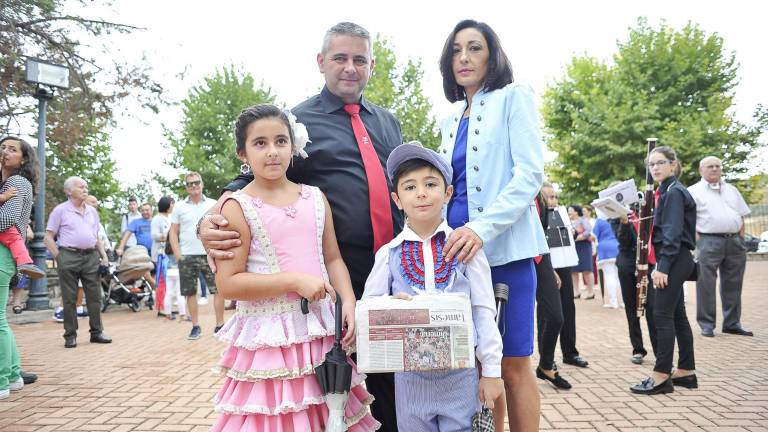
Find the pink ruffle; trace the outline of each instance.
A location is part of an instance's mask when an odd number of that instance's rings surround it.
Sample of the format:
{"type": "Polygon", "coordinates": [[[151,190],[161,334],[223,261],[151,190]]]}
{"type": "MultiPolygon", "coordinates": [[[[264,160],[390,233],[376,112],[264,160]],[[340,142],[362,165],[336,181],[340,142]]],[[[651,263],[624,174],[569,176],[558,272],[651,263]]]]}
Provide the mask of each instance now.
{"type": "Polygon", "coordinates": [[[321,337],[334,335],[335,331],[334,322],[334,304],[329,301],[322,301],[310,305],[310,312],[306,316],[300,311],[288,312],[264,316],[253,316],[242,314],[238,312],[230,318],[224,326],[216,335],[218,339],[236,347],[253,350],[265,347],[287,347],[293,344],[307,342],[321,337]]]}
{"type": "Polygon", "coordinates": [[[256,380],[276,378],[294,378],[311,373],[313,368],[323,362],[326,354],[332,347],[334,342],[333,336],[326,336],[307,342],[286,347],[267,347],[256,350],[251,350],[230,346],[223,352],[216,371],[230,377],[241,381],[246,380],[256,380]]]}
{"type": "MultiPolygon", "coordinates": [[[[326,400],[314,374],[290,380],[268,380],[256,382],[244,382],[227,379],[223,387],[214,399],[216,411],[231,414],[253,414],[278,415],[305,410],[310,406],[324,404],[326,400]]],[[[353,411],[346,413],[351,417],[357,410],[370,396],[362,385],[362,377],[358,375],[353,378],[352,389],[349,394],[349,405],[353,411]]]]}
{"type": "MultiPolygon", "coordinates": [[[[251,414],[246,415],[240,414],[221,413],[211,430],[217,432],[248,431],[292,432],[296,431],[309,432],[322,431],[328,419],[328,409],[324,403],[311,405],[300,411],[290,412],[277,415],[251,414]]],[[[361,397],[369,394],[360,386],[356,386],[351,393],[345,410],[345,416],[348,420],[350,432],[367,432],[377,430],[381,426],[366,410],[373,398],[369,396],[361,397]]]]}

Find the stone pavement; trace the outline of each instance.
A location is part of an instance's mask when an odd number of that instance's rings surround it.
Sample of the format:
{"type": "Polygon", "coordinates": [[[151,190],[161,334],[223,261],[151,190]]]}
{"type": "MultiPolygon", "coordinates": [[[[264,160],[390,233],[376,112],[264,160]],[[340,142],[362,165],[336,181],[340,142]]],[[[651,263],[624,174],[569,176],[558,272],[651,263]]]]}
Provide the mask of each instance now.
{"type": "MultiPolygon", "coordinates": [[[[23,369],[39,374],[40,380],[0,402],[0,431],[207,431],[215,417],[210,400],[220,384],[219,378],[209,372],[223,346],[213,339],[212,305],[203,306],[203,338],[197,341],[185,340],[191,324],[155,318],[155,311],[130,312],[125,306],[112,308],[104,315],[105,333],[115,339],[112,345],[97,345],[88,343],[87,321],[81,319],[79,344],[76,349],[63,349],[62,326],[52,321],[12,326],[21,350],[23,369]]],[[[587,370],[561,364],[561,373],[575,385],[571,391],[557,391],[541,381],[542,409],[542,430],[657,431],[768,431],[768,373],[763,366],[768,360],[768,322],[765,311],[768,307],[768,262],[753,261],[748,263],[743,302],[743,323],[757,334],[752,338],[719,334],[713,339],[702,338],[694,325],[696,357],[700,388],[696,390],[677,389],[673,394],[650,397],[632,395],[627,387],[646,376],[652,368],[652,357],[642,367],[629,363],[631,352],[623,312],[601,308],[599,301],[577,301],[578,348],[591,364],[587,370]]],[[[691,321],[695,323],[695,286],[690,283],[688,308],[691,321]]]]}

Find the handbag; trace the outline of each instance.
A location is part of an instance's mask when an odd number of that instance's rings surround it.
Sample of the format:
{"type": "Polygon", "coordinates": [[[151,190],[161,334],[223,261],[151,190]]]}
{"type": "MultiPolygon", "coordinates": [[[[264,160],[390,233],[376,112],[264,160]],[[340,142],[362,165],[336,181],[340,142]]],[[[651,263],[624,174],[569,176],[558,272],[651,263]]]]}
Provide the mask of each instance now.
{"type": "Polygon", "coordinates": [[[482,406],[480,410],[472,416],[472,432],[494,432],[495,430],[493,415],[492,411],[488,407],[482,406]]]}

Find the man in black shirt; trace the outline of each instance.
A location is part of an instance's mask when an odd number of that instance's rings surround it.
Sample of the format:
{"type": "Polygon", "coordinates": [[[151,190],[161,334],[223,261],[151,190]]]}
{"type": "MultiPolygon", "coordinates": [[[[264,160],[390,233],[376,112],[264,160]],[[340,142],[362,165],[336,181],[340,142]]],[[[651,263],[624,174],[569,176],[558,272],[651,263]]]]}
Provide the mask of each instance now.
{"type": "MultiPolygon", "coordinates": [[[[287,173],[289,180],[319,187],[325,194],[332,210],[334,224],[341,254],[348,268],[356,297],[362,297],[365,281],[374,263],[374,232],[369,201],[369,178],[356,135],[353,131],[351,118],[344,106],[350,104],[359,104],[359,114],[383,170],[390,152],[402,142],[400,124],[392,114],[366,100],[362,95],[374,65],[374,60],[371,56],[371,42],[369,32],[354,23],[338,23],[326,33],[317,61],[326,83],[321,92],[303,102],[292,110],[299,122],[305,124],[311,141],[305,148],[307,159],[296,157],[287,173]]],[[[396,431],[393,374],[368,374],[367,388],[376,399],[371,408],[374,417],[381,422],[383,431],[396,431]]],[[[214,230],[213,223],[221,224],[220,216],[212,216],[210,221],[201,222],[200,236],[211,257],[218,259],[228,259],[232,255],[224,250],[234,247],[234,232],[214,230]]],[[[240,175],[226,187],[224,196],[245,186],[253,180],[253,174],[240,175]]],[[[387,196],[394,233],[400,232],[403,224],[403,216],[387,196]]],[[[390,192],[393,186],[384,176],[390,192]]]]}

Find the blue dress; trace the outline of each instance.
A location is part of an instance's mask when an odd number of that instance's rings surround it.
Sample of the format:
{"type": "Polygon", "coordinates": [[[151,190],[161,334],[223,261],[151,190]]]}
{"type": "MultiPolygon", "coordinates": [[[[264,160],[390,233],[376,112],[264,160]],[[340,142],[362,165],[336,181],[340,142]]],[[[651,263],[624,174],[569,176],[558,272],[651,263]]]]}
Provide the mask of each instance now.
{"type": "MultiPolygon", "coordinates": [[[[507,357],[527,357],[533,353],[534,324],[534,310],[536,287],[535,265],[533,258],[526,258],[497,266],[491,267],[492,280],[494,284],[499,283],[505,283],[510,287],[509,298],[503,313],[504,319],[500,324],[500,330],[503,342],[503,354],[507,357]]],[[[453,150],[452,159],[454,195],[448,205],[447,220],[450,227],[456,229],[465,225],[469,220],[469,211],[467,198],[466,165],[468,118],[464,117],[460,121],[453,150]]]]}

